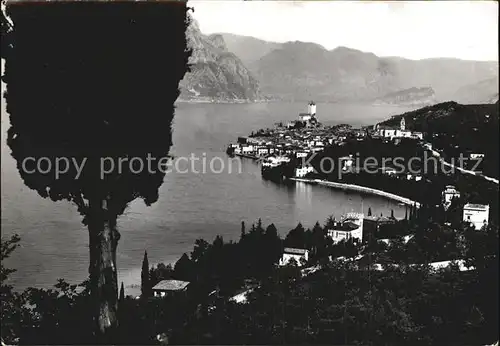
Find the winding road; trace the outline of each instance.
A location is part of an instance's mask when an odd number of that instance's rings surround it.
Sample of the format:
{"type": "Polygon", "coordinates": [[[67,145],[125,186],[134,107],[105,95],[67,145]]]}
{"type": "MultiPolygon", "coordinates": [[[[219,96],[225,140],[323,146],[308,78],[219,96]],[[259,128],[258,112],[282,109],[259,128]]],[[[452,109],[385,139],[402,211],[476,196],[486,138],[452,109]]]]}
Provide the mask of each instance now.
{"type": "Polygon", "coordinates": [[[448,162],[447,162],[442,158],[440,153],[432,148],[430,143],[424,143],[423,146],[433,154],[431,155],[438,157],[441,163],[442,163],[446,166],[454,168],[463,173],[481,177],[486,180],[490,181],[498,185],[499,184],[499,180],[488,176],[486,176],[478,172],[473,171],[464,169],[460,167],[458,167],[448,162]]]}

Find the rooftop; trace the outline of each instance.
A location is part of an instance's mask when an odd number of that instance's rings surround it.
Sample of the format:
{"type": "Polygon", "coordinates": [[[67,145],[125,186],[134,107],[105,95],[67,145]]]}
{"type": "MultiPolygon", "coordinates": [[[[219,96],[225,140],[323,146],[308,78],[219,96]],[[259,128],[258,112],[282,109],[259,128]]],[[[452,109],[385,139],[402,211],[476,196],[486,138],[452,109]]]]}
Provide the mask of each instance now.
{"type": "Polygon", "coordinates": [[[360,228],[361,227],[353,222],[347,221],[348,222],[344,222],[336,224],[330,231],[337,231],[350,232],[356,230],[360,228]]]}
{"type": "Polygon", "coordinates": [[[368,216],[364,218],[366,220],[376,222],[394,222],[394,220],[387,217],[381,216],[368,216]]]}
{"type": "Polygon", "coordinates": [[[188,286],[189,282],[177,280],[162,280],[156,285],[151,289],[156,290],[160,290],[179,291],[184,289],[188,286]]]}
{"type": "Polygon", "coordinates": [[[304,255],[307,251],[306,249],[290,248],[285,248],[284,251],[285,253],[292,254],[297,254],[304,255]]]}
{"type": "Polygon", "coordinates": [[[475,204],[469,203],[464,206],[464,209],[472,209],[486,211],[489,209],[489,205],[475,204]]]}

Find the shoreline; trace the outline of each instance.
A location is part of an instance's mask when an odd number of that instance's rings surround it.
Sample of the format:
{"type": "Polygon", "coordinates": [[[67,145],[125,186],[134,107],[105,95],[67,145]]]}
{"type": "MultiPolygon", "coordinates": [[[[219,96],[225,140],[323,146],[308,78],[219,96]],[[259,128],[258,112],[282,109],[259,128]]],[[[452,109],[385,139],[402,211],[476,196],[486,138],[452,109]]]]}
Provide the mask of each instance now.
{"type": "MultiPolygon", "coordinates": [[[[175,103],[192,104],[248,104],[271,103],[287,103],[308,102],[305,100],[290,100],[268,99],[253,100],[241,99],[202,99],[204,98],[196,99],[180,99],[180,98],[175,101],[175,103]]],[[[361,101],[320,101],[319,103],[329,104],[350,105],[366,106],[381,107],[392,107],[397,108],[426,107],[434,104],[415,105],[409,104],[376,104],[368,103],[361,101]]]]}
{"type": "Polygon", "coordinates": [[[247,104],[262,103],[273,102],[270,100],[257,100],[253,101],[249,100],[242,100],[238,99],[230,100],[219,100],[199,99],[177,99],[175,103],[196,104],[247,104]]]}
{"type": "Polygon", "coordinates": [[[406,204],[407,205],[416,205],[419,209],[420,203],[411,199],[390,193],[380,190],[358,185],[342,183],[333,182],[324,180],[315,179],[291,178],[289,179],[293,181],[320,185],[334,188],[343,190],[347,190],[370,194],[379,196],[406,204]]]}

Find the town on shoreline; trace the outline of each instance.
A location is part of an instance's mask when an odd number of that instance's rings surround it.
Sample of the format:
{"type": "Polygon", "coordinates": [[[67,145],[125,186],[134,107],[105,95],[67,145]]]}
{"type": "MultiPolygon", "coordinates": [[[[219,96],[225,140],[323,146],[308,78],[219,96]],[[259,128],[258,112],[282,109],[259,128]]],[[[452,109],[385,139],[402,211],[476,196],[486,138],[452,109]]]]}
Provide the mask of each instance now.
{"type": "MultiPolygon", "coordinates": [[[[384,145],[396,153],[398,147],[410,150],[416,148],[433,159],[442,166],[446,166],[441,157],[442,151],[433,147],[428,138],[424,139],[424,133],[407,128],[404,115],[399,122],[399,126],[392,127],[383,124],[354,128],[347,124],[324,126],[318,120],[316,104],[311,100],[307,106],[307,112],[299,113],[298,119],[286,123],[276,123],[273,129],[261,129],[252,133],[247,137],[239,137],[237,143],[228,145],[227,154],[255,160],[260,164],[263,177],[278,182],[289,180],[323,185],[340,189],[348,189],[360,192],[375,194],[407,204],[419,206],[422,201],[412,196],[405,195],[405,191],[387,191],[382,186],[366,186],[361,178],[358,184],[353,184],[351,179],[342,179],[342,174],[349,177],[360,176],[367,172],[366,168],[360,167],[358,153],[352,152],[351,149],[366,149],[371,150],[373,146],[384,145]],[[314,165],[314,157],[331,159],[331,167],[327,173],[331,173],[335,168],[338,175],[336,180],[329,179],[321,170],[325,170],[322,163],[314,165]],[[325,151],[349,152],[346,156],[336,155],[335,162],[325,151]]],[[[378,178],[405,181],[417,187],[430,179],[425,167],[420,166],[415,169],[398,169],[390,165],[386,165],[384,158],[377,160],[375,169],[368,173],[374,176],[373,181],[378,178]]],[[[488,223],[490,205],[467,201],[463,205],[463,220],[475,223],[477,229],[488,223]]],[[[440,203],[447,209],[454,198],[460,198],[460,193],[455,186],[448,183],[441,186],[440,203]]],[[[484,154],[470,151],[466,153],[470,161],[479,162],[484,158],[484,154]]],[[[456,173],[471,173],[476,176],[476,172],[457,167],[456,173]]],[[[405,157],[406,161],[413,161],[415,157],[405,157]]],[[[365,155],[365,157],[378,159],[380,157],[365,155]]]]}

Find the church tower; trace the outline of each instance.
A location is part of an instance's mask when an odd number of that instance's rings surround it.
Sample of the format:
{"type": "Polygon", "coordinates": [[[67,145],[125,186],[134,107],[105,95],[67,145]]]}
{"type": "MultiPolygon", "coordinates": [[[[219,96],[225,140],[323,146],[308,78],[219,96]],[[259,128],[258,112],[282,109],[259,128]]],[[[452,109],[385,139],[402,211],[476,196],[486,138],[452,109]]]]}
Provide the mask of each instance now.
{"type": "Polygon", "coordinates": [[[312,102],[309,102],[308,107],[308,112],[311,116],[316,115],[316,105],[314,101],[310,101],[312,102]]]}
{"type": "Polygon", "coordinates": [[[405,131],[405,120],[403,116],[401,119],[400,125],[400,129],[401,131],[405,131]]]}

